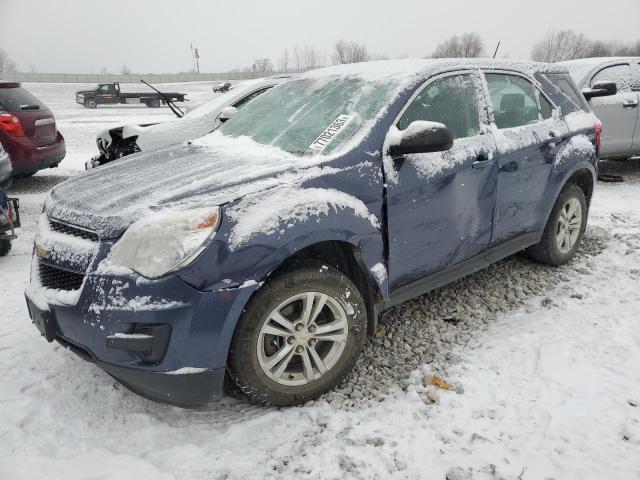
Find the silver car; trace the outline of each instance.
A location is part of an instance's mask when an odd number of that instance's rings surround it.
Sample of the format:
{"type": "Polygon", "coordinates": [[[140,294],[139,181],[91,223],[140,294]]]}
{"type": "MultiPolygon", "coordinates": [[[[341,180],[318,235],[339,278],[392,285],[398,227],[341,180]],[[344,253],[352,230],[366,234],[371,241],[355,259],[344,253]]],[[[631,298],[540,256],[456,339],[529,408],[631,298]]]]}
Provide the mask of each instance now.
{"type": "Polygon", "coordinates": [[[0,143],[0,190],[6,190],[10,187],[12,179],[12,166],[9,155],[6,152],[0,143]]]}
{"type": "Polygon", "coordinates": [[[100,153],[85,163],[85,168],[89,169],[141,151],[145,151],[198,138],[210,133],[219,127],[226,119],[258,96],[289,79],[292,75],[279,75],[266,78],[246,81],[232,90],[222,94],[188,112],[180,118],[175,118],[170,121],[160,123],[140,125],[132,124],[126,124],[104,130],[98,133],[96,141],[100,153]]]}
{"type": "Polygon", "coordinates": [[[567,68],[578,86],[583,90],[592,108],[602,123],[603,130],[600,158],[618,158],[622,159],[640,155],[640,121],[639,117],[640,87],[640,56],[630,58],[597,58],[574,60],[559,63],[567,68]],[[603,87],[607,89],[610,82],[615,82],[617,89],[617,94],[610,96],[600,97],[596,95],[589,97],[603,87]]]}

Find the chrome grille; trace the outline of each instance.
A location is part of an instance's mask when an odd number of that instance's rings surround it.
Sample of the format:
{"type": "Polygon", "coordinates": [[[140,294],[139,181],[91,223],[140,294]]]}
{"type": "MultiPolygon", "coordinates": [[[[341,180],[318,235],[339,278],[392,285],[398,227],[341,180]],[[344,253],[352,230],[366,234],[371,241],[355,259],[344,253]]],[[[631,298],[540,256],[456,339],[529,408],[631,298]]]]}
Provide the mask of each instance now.
{"type": "Polygon", "coordinates": [[[98,236],[94,231],[87,230],[51,219],[49,219],[49,223],[51,230],[61,233],[81,238],[95,242],[100,241],[98,236]]]}

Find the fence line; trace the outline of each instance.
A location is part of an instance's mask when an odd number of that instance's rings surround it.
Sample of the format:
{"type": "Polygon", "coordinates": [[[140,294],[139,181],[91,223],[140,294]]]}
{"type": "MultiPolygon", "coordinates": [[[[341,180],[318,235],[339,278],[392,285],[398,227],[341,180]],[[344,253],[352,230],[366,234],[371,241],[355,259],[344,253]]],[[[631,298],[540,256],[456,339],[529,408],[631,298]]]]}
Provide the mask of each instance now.
{"type": "Polygon", "coordinates": [[[259,78],[269,75],[262,72],[227,72],[225,73],[205,73],[197,74],[193,73],[171,74],[132,74],[128,75],[112,74],[79,74],[57,73],[0,73],[0,80],[22,82],[47,83],[109,83],[113,82],[128,83],[137,83],[142,79],[150,83],[169,83],[203,81],[244,80],[259,78]]]}

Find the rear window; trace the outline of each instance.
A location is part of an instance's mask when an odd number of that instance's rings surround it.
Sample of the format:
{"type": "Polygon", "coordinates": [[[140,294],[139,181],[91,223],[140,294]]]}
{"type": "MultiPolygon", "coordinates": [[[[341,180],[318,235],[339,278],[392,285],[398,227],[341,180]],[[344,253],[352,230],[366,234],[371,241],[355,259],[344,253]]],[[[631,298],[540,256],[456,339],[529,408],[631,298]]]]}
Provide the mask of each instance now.
{"type": "Polygon", "coordinates": [[[0,110],[10,112],[15,112],[32,108],[35,109],[46,110],[47,108],[45,104],[21,86],[9,86],[0,84],[0,110]]]}
{"type": "Polygon", "coordinates": [[[583,94],[579,91],[569,74],[558,74],[548,73],[543,75],[549,82],[555,91],[553,97],[560,108],[563,114],[567,114],[579,110],[590,112],[591,110],[583,94]]]}

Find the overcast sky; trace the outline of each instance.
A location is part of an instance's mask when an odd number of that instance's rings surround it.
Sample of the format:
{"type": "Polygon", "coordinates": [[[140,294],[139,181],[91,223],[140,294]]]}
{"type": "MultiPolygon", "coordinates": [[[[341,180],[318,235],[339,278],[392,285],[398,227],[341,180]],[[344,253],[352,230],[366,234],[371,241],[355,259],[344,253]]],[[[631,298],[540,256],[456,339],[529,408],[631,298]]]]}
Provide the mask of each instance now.
{"type": "Polygon", "coordinates": [[[275,62],[285,49],[297,45],[313,45],[329,53],[335,41],[341,38],[365,43],[371,51],[394,58],[404,54],[410,57],[421,57],[429,54],[440,41],[454,34],[475,31],[481,34],[489,52],[502,39],[501,56],[506,54],[511,58],[528,58],[532,45],[550,29],[572,29],[603,40],[617,39],[627,41],[640,39],[640,0],[538,0],[534,2],[515,0],[385,0],[222,0],[0,0],[0,46],[9,52],[21,71],[29,71],[30,66],[41,72],[98,73],[103,67],[118,73],[124,64],[137,73],[161,73],[183,71],[191,69],[190,42],[200,49],[202,72],[218,72],[250,65],[257,57],[269,57],[275,62]]]}

